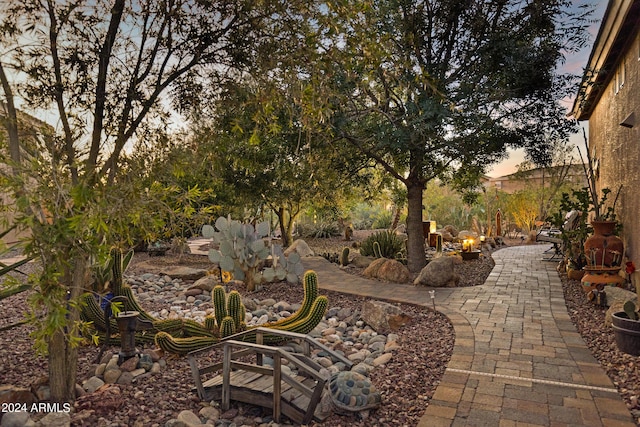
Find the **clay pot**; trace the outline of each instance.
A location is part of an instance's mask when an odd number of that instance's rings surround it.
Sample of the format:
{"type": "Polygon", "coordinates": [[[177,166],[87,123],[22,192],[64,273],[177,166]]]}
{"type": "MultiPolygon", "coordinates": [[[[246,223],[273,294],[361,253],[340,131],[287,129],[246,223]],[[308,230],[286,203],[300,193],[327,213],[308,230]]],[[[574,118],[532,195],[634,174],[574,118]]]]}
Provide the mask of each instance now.
{"type": "Polygon", "coordinates": [[[621,265],[622,256],[624,252],[624,245],[623,240],[613,234],[616,225],[616,221],[592,221],[591,224],[594,230],[594,234],[585,241],[584,246],[588,266],[593,267],[615,267],[621,265]]]}
{"type": "Polygon", "coordinates": [[[572,268],[568,268],[570,269],[567,269],[567,277],[572,280],[581,280],[585,273],[583,270],[577,270],[572,268]]]}

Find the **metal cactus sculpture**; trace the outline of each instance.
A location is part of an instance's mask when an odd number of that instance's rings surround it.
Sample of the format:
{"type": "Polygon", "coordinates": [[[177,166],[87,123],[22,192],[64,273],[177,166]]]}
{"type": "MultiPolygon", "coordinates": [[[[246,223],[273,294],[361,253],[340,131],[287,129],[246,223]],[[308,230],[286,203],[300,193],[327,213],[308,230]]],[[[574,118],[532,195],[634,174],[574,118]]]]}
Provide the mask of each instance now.
{"type": "MultiPolygon", "coordinates": [[[[222,286],[217,286],[211,291],[214,310],[214,316],[207,316],[203,323],[188,319],[156,319],[145,311],[139,304],[130,288],[122,278],[123,265],[121,252],[115,249],[112,253],[113,261],[113,281],[112,291],[115,296],[126,296],[129,302],[126,308],[138,311],[140,318],[153,321],[153,329],[136,333],[136,344],[154,343],[165,351],[181,355],[216,343],[227,336],[250,329],[257,328],[257,326],[248,327],[245,323],[245,307],[238,292],[233,290],[227,294],[222,286]]],[[[310,270],[303,275],[304,297],[300,309],[291,316],[276,322],[267,323],[258,326],[307,334],[315,328],[324,316],[328,306],[328,298],[318,295],[317,274],[310,270]]],[[[95,334],[104,342],[106,329],[104,313],[93,293],[86,293],[83,297],[82,319],[93,324],[95,334]]],[[[110,319],[111,330],[118,330],[114,320],[110,319]]],[[[112,337],[110,343],[115,345],[119,342],[117,337],[112,337]]],[[[250,335],[245,339],[255,339],[255,335],[250,335]]],[[[264,341],[268,342],[271,337],[266,337],[264,341]]],[[[272,337],[273,341],[280,338],[272,337]]]]}

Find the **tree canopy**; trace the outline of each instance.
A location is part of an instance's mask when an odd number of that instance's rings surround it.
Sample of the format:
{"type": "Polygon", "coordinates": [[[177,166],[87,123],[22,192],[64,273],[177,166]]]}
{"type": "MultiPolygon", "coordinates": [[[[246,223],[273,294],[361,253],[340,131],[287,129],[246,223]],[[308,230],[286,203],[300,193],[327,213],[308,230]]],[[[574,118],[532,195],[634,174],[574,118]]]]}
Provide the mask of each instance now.
{"type": "Polygon", "coordinates": [[[525,149],[536,162],[547,163],[549,159],[548,133],[554,133],[559,138],[567,138],[573,128],[558,100],[572,90],[571,77],[558,75],[557,68],[563,59],[563,53],[582,46],[586,40],[585,15],[569,12],[569,1],[548,0],[533,2],[511,1],[427,1],[388,0],[375,2],[330,3],[327,7],[318,63],[309,68],[320,67],[315,74],[321,83],[317,100],[327,100],[324,113],[331,112],[334,132],[384,167],[387,172],[407,186],[408,196],[409,268],[418,271],[425,263],[421,230],[422,192],[427,182],[436,177],[455,183],[461,189],[473,187],[487,167],[504,157],[508,147],[525,149]]]}
{"type": "Polygon", "coordinates": [[[32,229],[32,243],[28,248],[42,258],[44,271],[38,285],[37,309],[47,306],[47,317],[37,325],[40,348],[48,349],[52,401],[73,401],[77,355],[78,309],[66,302],[76,300],[89,280],[90,266],[94,257],[118,239],[126,238],[132,221],[143,216],[131,210],[141,209],[145,192],[137,191],[135,176],[121,169],[122,162],[133,142],[147,139],[154,131],[168,126],[172,106],[178,109],[197,102],[205,86],[212,93],[223,82],[240,74],[264,52],[272,51],[275,44],[285,46],[297,29],[295,14],[288,13],[300,5],[295,2],[274,0],[259,2],[242,0],[195,2],[184,0],[161,2],[146,0],[127,1],[123,0],[103,1],[8,0],[4,2],[0,28],[1,64],[0,81],[7,102],[19,97],[29,109],[55,113],[58,122],[54,134],[44,138],[29,157],[20,156],[25,144],[12,131],[6,161],[14,166],[14,173],[5,177],[4,185],[14,193],[22,224],[32,229]]]}

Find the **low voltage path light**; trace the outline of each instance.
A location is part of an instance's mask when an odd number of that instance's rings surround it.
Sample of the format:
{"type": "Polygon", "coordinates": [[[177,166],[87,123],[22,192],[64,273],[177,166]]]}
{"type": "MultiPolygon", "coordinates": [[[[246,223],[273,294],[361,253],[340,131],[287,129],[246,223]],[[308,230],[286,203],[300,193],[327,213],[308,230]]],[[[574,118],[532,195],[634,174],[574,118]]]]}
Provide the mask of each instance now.
{"type": "Polygon", "coordinates": [[[434,311],[436,310],[435,305],[435,290],[428,290],[430,298],[431,299],[434,311]]]}

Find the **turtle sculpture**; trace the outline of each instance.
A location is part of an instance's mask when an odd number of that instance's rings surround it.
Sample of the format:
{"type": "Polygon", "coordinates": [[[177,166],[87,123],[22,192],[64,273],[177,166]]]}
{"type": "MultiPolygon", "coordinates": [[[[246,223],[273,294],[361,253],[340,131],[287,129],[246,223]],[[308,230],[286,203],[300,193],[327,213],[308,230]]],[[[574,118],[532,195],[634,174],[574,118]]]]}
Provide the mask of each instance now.
{"type": "Polygon", "coordinates": [[[345,371],[334,373],[329,380],[328,389],[332,404],[338,412],[361,412],[378,407],[381,403],[381,394],[366,376],[353,371],[345,371]]]}
{"type": "MultiPolygon", "coordinates": [[[[245,308],[238,291],[232,291],[227,295],[222,286],[216,286],[211,293],[216,316],[207,316],[203,323],[188,319],[156,319],[144,310],[139,304],[130,287],[124,283],[122,273],[124,268],[121,250],[115,249],[110,252],[113,260],[111,289],[114,295],[126,298],[128,308],[139,313],[138,317],[151,323],[152,327],[147,331],[135,332],[135,343],[154,343],[165,351],[181,355],[212,345],[226,337],[242,331],[254,329],[259,326],[246,326],[245,321],[245,308]]],[[[300,309],[289,317],[259,325],[262,327],[299,333],[307,334],[317,326],[325,315],[328,305],[328,297],[318,295],[317,274],[309,269],[304,275],[303,283],[304,289],[304,297],[300,309]]],[[[114,319],[110,319],[107,327],[103,311],[93,293],[88,292],[82,296],[82,308],[81,315],[84,321],[89,322],[94,328],[93,332],[103,343],[106,339],[106,330],[118,330],[114,319]]],[[[267,335],[263,338],[265,342],[281,342],[281,337],[267,335]]],[[[244,339],[255,340],[255,334],[248,334],[244,339]]],[[[117,344],[118,340],[111,336],[112,344],[117,344]]]]}

